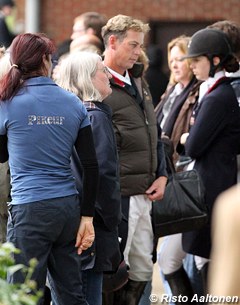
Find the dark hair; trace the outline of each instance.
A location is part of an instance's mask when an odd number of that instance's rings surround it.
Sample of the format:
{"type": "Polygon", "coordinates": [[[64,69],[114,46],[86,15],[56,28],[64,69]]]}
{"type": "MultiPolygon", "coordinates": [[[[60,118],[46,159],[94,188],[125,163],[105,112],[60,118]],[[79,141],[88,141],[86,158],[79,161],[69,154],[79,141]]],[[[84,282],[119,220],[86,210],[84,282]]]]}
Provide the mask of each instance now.
{"type": "Polygon", "coordinates": [[[32,77],[37,76],[43,75],[43,70],[44,66],[43,59],[43,55],[48,56],[55,51],[55,47],[52,41],[44,34],[40,33],[36,34],[27,33],[25,34],[21,34],[15,37],[10,47],[10,61],[12,66],[7,74],[1,79],[0,84],[0,100],[4,100],[11,99],[19,90],[23,85],[25,80],[32,77]]]}
{"type": "Polygon", "coordinates": [[[228,72],[234,73],[235,72],[239,70],[239,64],[236,57],[234,56],[229,56],[223,63],[223,68],[228,72]]]}
{"type": "Polygon", "coordinates": [[[230,45],[231,45],[232,51],[239,61],[240,59],[240,25],[230,20],[222,20],[224,21],[219,21],[214,23],[214,24],[209,25],[208,28],[214,28],[223,31],[228,37],[230,45]]]}
{"type": "Polygon", "coordinates": [[[0,0],[0,8],[1,10],[4,6],[8,6],[13,7],[15,6],[15,2],[12,0],[0,0]]]}
{"type": "Polygon", "coordinates": [[[92,28],[95,32],[94,34],[99,38],[100,38],[102,42],[101,30],[102,28],[106,23],[107,21],[106,16],[97,12],[87,12],[83,13],[74,19],[74,23],[80,20],[83,20],[83,24],[86,30],[90,28],[92,28]]]}

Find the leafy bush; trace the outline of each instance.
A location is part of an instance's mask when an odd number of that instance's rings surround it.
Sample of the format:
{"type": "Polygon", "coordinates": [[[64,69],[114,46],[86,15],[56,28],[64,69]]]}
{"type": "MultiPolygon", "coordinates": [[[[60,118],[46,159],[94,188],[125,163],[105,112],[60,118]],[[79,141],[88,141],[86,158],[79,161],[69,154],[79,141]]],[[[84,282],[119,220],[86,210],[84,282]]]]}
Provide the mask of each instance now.
{"type": "Polygon", "coordinates": [[[31,280],[31,277],[35,268],[37,264],[37,260],[32,258],[29,262],[29,267],[19,264],[15,264],[15,262],[12,254],[14,253],[16,254],[20,252],[20,250],[16,249],[13,244],[9,243],[5,243],[0,246],[0,305],[36,305],[40,297],[41,297],[43,292],[37,291],[36,282],[31,280]],[[6,282],[7,273],[13,274],[15,272],[20,270],[24,273],[25,277],[24,283],[18,284],[10,284],[6,282]]]}

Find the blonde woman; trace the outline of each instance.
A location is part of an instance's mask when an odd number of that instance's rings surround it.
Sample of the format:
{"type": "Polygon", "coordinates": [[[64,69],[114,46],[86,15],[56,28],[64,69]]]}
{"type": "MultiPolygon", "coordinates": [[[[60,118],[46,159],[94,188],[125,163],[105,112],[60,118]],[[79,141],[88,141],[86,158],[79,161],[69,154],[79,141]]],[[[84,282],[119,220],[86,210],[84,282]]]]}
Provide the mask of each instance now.
{"type": "MultiPolygon", "coordinates": [[[[201,81],[198,81],[193,74],[190,66],[190,62],[188,59],[182,60],[182,57],[186,55],[190,38],[182,35],[170,41],[168,45],[168,62],[171,73],[169,84],[160,102],[155,109],[158,123],[162,129],[162,136],[170,140],[174,150],[168,149],[172,153],[173,151],[173,162],[175,163],[180,159],[176,149],[181,137],[182,133],[187,132],[189,128],[190,119],[195,105],[196,105],[198,96],[199,88],[201,81]]],[[[158,263],[161,271],[164,275],[164,284],[167,289],[166,281],[167,281],[171,289],[173,296],[180,294],[187,296],[189,299],[194,295],[193,289],[187,274],[182,266],[184,262],[182,262],[186,255],[182,248],[181,241],[182,236],[180,233],[165,237],[158,254],[158,263]]]]}
{"type": "Polygon", "coordinates": [[[186,59],[182,61],[182,57],[187,54],[187,47],[191,37],[181,35],[181,36],[174,38],[168,45],[168,64],[171,72],[169,84],[165,92],[155,110],[158,123],[162,129],[163,136],[168,138],[172,141],[174,150],[173,159],[175,163],[178,159],[178,155],[176,151],[176,148],[183,133],[188,131],[190,118],[195,104],[197,100],[199,86],[201,82],[197,81],[190,68],[190,61],[186,59]]]}

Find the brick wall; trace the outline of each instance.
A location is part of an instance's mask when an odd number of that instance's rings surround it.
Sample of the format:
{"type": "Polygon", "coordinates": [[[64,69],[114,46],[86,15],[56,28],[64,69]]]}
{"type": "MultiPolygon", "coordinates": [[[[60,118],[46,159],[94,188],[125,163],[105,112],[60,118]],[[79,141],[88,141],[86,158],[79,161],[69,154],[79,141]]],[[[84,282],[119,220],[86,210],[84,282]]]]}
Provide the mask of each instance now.
{"type": "MultiPolygon", "coordinates": [[[[97,11],[104,14],[109,18],[119,13],[133,16],[148,22],[149,20],[170,21],[194,21],[217,20],[229,19],[240,23],[240,0],[117,0],[40,0],[41,4],[41,31],[46,33],[58,43],[68,38],[71,34],[73,19],[78,15],[87,11],[97,11]]],[[[24,20],[24,10],[25,0],[15,0],[18,7],[17,19],[24,20]]]]}

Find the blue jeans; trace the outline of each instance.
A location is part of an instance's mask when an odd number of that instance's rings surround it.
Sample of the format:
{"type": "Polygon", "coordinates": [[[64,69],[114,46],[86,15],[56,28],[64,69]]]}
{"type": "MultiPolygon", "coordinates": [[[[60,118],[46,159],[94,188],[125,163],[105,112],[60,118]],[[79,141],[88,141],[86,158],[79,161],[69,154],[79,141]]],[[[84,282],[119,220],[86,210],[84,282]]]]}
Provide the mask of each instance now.
{"type": "Polygon", "coordinates": [[[90,269],[82,271],[83,288],[83,292],[89,305],[102,305],[102,288],[103,276],[103,272],[97,272],[91,269],[90,269]]]}
{"type": "Polygon", "coordinates": [[[150,297],[152,289],[152,281],[148,281],[145,287],[144,291],[138,304],[139,305],[149,305],[151,304],[150,299],[150,297]]]}
{"type": "Polygon", "coordinates": [[[183,264],[186,271],[188,275],[194,291],[194,293],[198,294],[198,296],[200,296],[204,295],[203,287],[202,284],[202,280],[200,272],[197,270],[194,259],[194,256],[190,254],[187,254],[183,264]]]}
{"type": "MultiPolygon", "coordinates": [[[[7,240],[12,243],[22,251],[15,257],[16,263],[27,265],[30,259],[34,257],[39,261],[32,277],[37,283],[38,289],[44,289],[46,281],[47,269],[49,274],[49,280],[56,296],[58,305],[64,305],[68,304],[75,305],[87,305],[82,290],[81,263],[75,247],[75,242],[80,220],[80,209],[79,200],[77,195],[70,196],[39,201],[18,205],[12,205],[9,209],[7,240]]],[[[24,281],[24,277],[19,271],[9,276],[8,280],[12,283],[20,283],[24,281]]]]}

